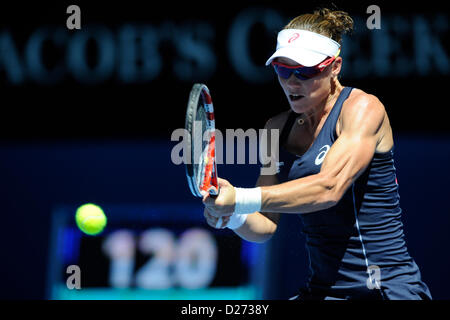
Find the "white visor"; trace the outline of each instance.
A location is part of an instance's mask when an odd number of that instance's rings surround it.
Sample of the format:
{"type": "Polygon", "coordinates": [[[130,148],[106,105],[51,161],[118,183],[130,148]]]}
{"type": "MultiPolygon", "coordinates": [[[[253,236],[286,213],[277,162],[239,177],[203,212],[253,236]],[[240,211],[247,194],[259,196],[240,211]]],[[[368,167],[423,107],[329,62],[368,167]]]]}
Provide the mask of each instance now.
{"type": "Polygon", "coordinates": [[[276,52],[267,60],[266,65],[267,67],[276,57],[285,57],[294,60],[299,64],[308,67],[314,66],[321,62],[328,57],[334,57],[339,53],[340,47],[339,43],[325,36],[309,31],[297,29],[284,29],[278,33],[276,52]]]}

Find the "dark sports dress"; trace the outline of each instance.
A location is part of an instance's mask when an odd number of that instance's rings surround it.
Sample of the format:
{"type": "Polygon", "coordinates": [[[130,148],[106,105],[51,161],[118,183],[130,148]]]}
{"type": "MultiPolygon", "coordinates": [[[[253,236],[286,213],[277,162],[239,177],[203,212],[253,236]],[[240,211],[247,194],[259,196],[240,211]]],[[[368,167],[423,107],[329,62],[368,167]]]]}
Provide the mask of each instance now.
{"type": "MultiPolygon", "coordinates": [[[[346,192],[340,201],[333,207],[315,212],[299,215],[302,221],[309,261],[309,277],[306,287],[301,289],[297,299],[431,299],[431,295],[427,286],[421,280],[420,272],[416,263],[407,251],[401,218],[402,211],[399,202],[399,196],[392,149],[385,153],[376,153],[365,171],[346,192]]],[[[307,152],[300,157],[288,153],[283,147],[290,131],[298,115],[291,111],[280,137],[280,167],[278,175],[280,182],[288,181],[319,173],[323,161],[328,151],[337,138],[335,127],[344,102],[353,88],[345,87],[340,94],[319,134],[307,152]]]]}

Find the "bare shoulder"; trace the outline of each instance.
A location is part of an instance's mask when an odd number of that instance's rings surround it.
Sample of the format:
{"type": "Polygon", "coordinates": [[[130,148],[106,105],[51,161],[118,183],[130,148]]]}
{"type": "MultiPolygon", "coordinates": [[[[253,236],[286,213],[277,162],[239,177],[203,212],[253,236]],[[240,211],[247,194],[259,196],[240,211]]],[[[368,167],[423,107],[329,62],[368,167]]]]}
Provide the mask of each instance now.
{"type": "Polygon", "coordinates": [[[393,142],[392,131],[387,113],[384,105],[375,95],[367,93],[359,89],[353,89],[351,94],[344,104],[342,110],[338,124],[339,127],[337,131],[339,135],[344,130],[363,133],[377,137],[377,152],[383,152],[392,149],[393,142]]]}
{"type": "Polygon", "coordinates": [[[286,110],[286,111],[280,113],[272,117],[266,122],[265,129],[277,129],[281,130],[287,120],[290,110],[286,110]]]}
{"type": "Polygon", "coordinates": [[[360,89],[354,88],[352,92],[347,100],[344,104],[343,111],[349,113],[361,112],[365,113],[367,112],[376,113],[384,115],[385,111],[385,108],[382,102],[374,95],[366,92],[360,89]]]}
{"type": "Polygon", "coordinates": [[[367,93],[359,89],[353,89],[351,94],[345,102],[342,109],[341,116],[341,123],[343,127],[356,126],[363,125],[369,129],[378,130],[382,125],[386,117],[387,117],[385,108],[383,104],[375,95],[367,93]]]}

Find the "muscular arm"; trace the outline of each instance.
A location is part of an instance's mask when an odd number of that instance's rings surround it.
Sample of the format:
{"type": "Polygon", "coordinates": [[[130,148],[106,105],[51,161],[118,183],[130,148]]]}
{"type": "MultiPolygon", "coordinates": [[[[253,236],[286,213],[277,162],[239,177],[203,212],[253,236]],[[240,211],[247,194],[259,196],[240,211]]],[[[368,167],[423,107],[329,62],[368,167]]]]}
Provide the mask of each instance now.
{"type": "Polygon", "coordinates": [[[322,210],[334,206],[342,197],[346,191],[368,166],[375,152],[382,135],[381,129],[385,120],[385,111],[383,105],[374,96],[364,95],[343,109],[341,131],[339,137],[330,149],[322,165],[320,173],[277,185],[262,187],[262,212],[307,213],[322,210]]]}

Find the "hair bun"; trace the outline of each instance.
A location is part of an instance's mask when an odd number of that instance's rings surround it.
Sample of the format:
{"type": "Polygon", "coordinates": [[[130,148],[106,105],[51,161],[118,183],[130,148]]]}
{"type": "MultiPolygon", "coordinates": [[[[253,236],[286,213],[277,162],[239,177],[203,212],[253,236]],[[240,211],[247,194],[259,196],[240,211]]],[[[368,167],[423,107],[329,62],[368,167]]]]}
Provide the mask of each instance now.
{"type": "Polygon", "coordinates": [[[353,31],[353,20],[346,11],[334,11],[327,8],[322,8],[310,13],[303,14],[291,20],[285,27],[285,29],[300,29],[315,32],[331,38],[341,44],[342,34],[353,31]]]}
{"type": "Polygon", "coordinates": [[[321,17],[325,20],[331,24],[331,28],[330,28],[334,38],[341,39],[342,35],[352,31],[354,22],[347,12],[341,11],[333,11],[327,8],[321,8],[313,13],[321,17]]]}

